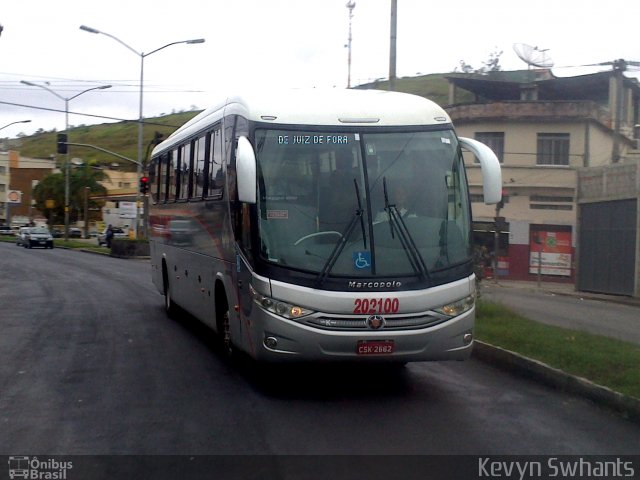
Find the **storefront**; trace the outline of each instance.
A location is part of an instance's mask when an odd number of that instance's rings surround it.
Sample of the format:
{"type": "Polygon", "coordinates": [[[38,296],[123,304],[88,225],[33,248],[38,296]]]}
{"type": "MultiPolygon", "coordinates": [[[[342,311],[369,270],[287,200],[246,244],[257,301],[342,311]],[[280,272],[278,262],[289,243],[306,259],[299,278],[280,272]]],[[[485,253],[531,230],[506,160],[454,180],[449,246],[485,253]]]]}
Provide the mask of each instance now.
{"type": "Polygon", "coordinates": [[[534,281],[539,279],[543,281],[574,282],[574,263],[575,257],[574,236],[571,226],[553,225],[537,225],[524,222],[513,221],[502,223],[496,235],[495,223],[489,222],[474,222],[474,245],[476,252],[476,262],[483,262],[485,278],[494,278],[493,258],[497,255],[497,266],[496,273],[499,278],[534,281]]]}

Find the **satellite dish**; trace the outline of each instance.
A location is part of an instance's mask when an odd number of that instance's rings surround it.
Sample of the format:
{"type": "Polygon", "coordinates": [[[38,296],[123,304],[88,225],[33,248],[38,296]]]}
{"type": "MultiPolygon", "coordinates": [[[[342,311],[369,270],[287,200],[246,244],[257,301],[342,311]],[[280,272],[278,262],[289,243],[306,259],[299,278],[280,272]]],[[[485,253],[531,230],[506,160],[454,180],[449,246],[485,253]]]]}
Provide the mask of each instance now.
{"type": "Polygon", "coordinates": [[[552,59],[547,57],[548,49],[539,49],[536,45],[535,47],[524,43],[517,43],[513,45],[513,49],[520,59],[524,61],[530,67],[532,66],[544,68],[551,68],[554,64],[552,59]]]}

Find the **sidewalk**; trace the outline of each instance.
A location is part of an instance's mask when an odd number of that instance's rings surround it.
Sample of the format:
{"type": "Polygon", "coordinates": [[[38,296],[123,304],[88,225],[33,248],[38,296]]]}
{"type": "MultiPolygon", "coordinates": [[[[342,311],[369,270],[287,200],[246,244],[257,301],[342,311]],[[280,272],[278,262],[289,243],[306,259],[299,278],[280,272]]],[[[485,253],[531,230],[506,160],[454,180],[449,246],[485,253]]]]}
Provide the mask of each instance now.
{"type": "Polygon", "coordinates": [[[482,287],[491,286],[491,288],[497,287],[502,288],[515,288],[548,293],[559,295],[572,296],[577,298],[610,302],[640,307],[640,298],[629,297],[622,295],[618,295],[604,294],[592,292],[577,291],[575,285],[570,283],[544,282],[540,282],[540,285],[534,281],[507,280],[499,279],[496,283],[494,279],[486,279],[482,281],[482,287]]]}

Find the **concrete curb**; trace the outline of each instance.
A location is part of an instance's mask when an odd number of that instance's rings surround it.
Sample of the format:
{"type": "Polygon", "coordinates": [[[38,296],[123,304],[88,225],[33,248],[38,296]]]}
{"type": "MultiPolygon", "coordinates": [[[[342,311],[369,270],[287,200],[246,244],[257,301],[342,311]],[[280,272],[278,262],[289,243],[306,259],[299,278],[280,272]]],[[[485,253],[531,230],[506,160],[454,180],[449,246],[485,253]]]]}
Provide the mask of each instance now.
{"type": "Polygon", "coordinates": [[[588,399],[598,404],[613,410],[635,421],[640,421],[640,399],[624,395],[580,377],[574,376],[536,360],[525,357],[519,354],[475,339],[474,345],[473,356],[484,362],[532,379],[544,384],[588,399]]]}

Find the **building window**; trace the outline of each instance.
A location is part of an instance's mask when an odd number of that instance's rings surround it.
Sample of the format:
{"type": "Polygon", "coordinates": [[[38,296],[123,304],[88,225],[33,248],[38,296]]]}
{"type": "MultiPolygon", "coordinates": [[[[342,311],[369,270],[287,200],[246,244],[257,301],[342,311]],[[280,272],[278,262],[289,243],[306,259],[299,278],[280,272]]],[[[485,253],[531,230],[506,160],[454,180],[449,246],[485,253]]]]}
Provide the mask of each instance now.
{"type": "MultiPolygon", "coordinates": [[[[481,142],[488,146],[496,155],[500,163],[503,163],[504,151],[504,132],[475,132],[475,139],[481,142]]],[[[475,163],[479,162],[477,158],[474,159],[475,163]]]]}
{"type": "Polygon", "coordinates": [[[552,204],[536,204],[532,203],[531,205],[530,203],[530,209],[541,210],[559,210],[570,211],[574,210],[572,205],[552,204]]]}
{"type": "Polygon", "coordinates": [[[530,198],[531,201],[542,202],[572,202],[574,201],[573,197],[569,196],[560,196],[538,195],[531,195],[530,198]]]}
{"type": "Polygon", "coordinates": [[[537,137],[537,165],[569,165],[569,139],[570,137],[568,133],[539,133],[537,137]]]}

